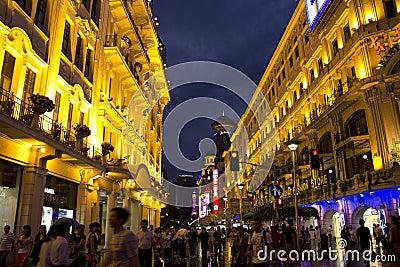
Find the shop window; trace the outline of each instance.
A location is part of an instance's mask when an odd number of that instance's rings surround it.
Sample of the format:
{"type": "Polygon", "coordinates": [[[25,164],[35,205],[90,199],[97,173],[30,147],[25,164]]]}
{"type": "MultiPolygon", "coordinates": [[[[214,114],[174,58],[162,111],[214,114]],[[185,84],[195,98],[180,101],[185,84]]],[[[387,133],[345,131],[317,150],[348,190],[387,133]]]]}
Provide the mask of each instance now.
{"type": "Polygon", "coordinates": [[[15,63],[15,59],[11,54],[6,51],[5,54],[4,58],[3,65],[0,82],[1,90],[5,90],[10,93],[12,81],[15,63]]]}
{"type": "Polygon", "coordinates": [[[77,191],[78,184],[56,177],[51,175],[47,175],[46,180],[46,185],[44,195],[45,195],[44,199],[42,220],[41,224],[45,225],[49,227],[52,223],[58,219],[63,217],[74,218],[76,217],[77,191]]]}
{"type": "Polygon", "coordinates": [[[343,27],[344,37],[345,43],[347,43],[350,39],[351,38],[351,34],[349,24],[346,24],[344,28],[343,27]]]}
{"type": "Polygon", "coordinates": [[[70,27],[71,27],[68,21],[66,21],[65,24],[63,39],[62,48],[62,52],[67,58],[71,60],[70,45],[70,35],[71,31],[70,27]]]}
{"type": "Polygon", "coordinates": [[[47,0],[38,0],[36,12],[34,23],[38,26],[37,27],[43,31],[44,31],[44,27],[46,12],[47,4],[47,0]]]}
{"type": "Polygon", "coordinates": [[[23,101],[27,103],[28,101],[28,97],[29,97],[33,94],[34,90],[35,81],[36,77],[36,73],[34,72],[29,68],[27,68],[27,69],[24,82],[23,95],[22,97],[23,101]]]}
{"type": "Polygon", "coordinates": [[[397,16],[395,1],[393,0],[385,0],[384,3],[386,15],[387,18],[392,18],[397,16]]]}

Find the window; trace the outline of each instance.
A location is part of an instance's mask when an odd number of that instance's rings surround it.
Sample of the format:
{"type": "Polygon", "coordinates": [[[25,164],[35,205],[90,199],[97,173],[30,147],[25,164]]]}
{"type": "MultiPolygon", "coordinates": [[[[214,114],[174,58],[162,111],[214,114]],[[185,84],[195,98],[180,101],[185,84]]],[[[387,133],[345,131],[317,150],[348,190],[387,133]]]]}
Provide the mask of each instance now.
{"type": "Polygon", "coordinates": [[[91,51],[89,48],[87,51],[85,65],[84,76],[87,78],[89,78],[89,74],[91,65],[91,51]]]}
{"type": "Polygon", "coordinates": [[[293,59],[291,55],[289,59],[290,67],[293,67],[293,59]]]}
{"type": "Polygon", "coordinates": [[[338,49],[338,43],[336,37],[332,42],[333,52],[334,57],[338,52],[339,47],[338,49]]]}
{"type": "Polygon", "coordinates": [[[296,45],[295,52],[296,60],[299,56],[299,50],[297,46],[296,45]]]}
{"type": "Polygon", "coordinates": [[[274,86],[272,86],[271,90],[273,97],[275,94],[274,86]]]}
{"type": "Polygon", "coordinates": [[[307,44],[309,41],[309,37],[307,33],[305,36],[305,43],[307,44]]]}
{"type": "Polygon", "coordinates": [[[68,115],[67,128],[70,132],[71,128],[72,122],[73,111],[74,107],[72,103],[69,103],[68,115]]]}
{"type": "Polygon", "coordinates": [[[98,3],[99,0],[93,0],[92,6],[91,15],[92,20],[97,24],[95,25],[99,25],[100,11],[100,5],[98,3]]]}
{"type": "Polygon", "coordinates": [[[385,0],[384,4],[386,13],[386,17],[388,18],[392,18],[397,16],[396,7],[394,2],[396,2],[393,0],[385,0]]]}
{"type": "Polygon", "coordinates": [[[43,32],[44,30],[44,25],[46,12],[47,0],[38,0],[37,8],[34,22],[43,32]]]}
{"type": "Polygon", "coordinates": [[[318,62],[319,72],[321,73],[323,69],[323,64],[322,59],[319,59],[318,62]]]}
{"type": "Polygon", "coordinates": [[[81,3],[82,3],[88,12],[90,9],[90,0],[82,0],[81,3]]]}
{"type": "Polygon", "coordinates": [[[278,86],[282,85],[281,84],[281,79],[279,75],[277,80],[278,82],[278,86]]]}
{"type": "Polygon", "coordinates": [[[358,77],[356,75],[355,67],[353,65],[351,68],[351,73],[353,78],[354,78],[358,77]]]}
{"type": "Polygon", "coordinates": [[[70,59],[70,34],[71,32],[70,27],[71,27],[67,20],[65,23],[65,25],[63,38],[62,49],[62,53],[70,59]]]}
{"type": "Polygon", "coordinates": [[[347,25],[343,28],[344,34],[344,42],[346,43],[350,40],[351,36],[350,27],[349,29],[349,24],[345,24],[347,25]]]}
{"type": "Polygon", "coordinates": [[[78,34],[76,46],[75,57],[74,64],[79,68],[80,68],[81,56],[81,43],[82,41],[80,36],[78,34]]]}
{"type": "Polygon", "coordinates": [[[283,67],[282,74],[282,79],[284,80],[286,77],[285,69],[283,67]]]}
{"type": "Polygon", "coordinates": [[[26,0],[16,0],[15,2],[23,9],[25,10],[26,4],[26,0]]]}
{"type": "Polygon", "coordinates": [[[271,101],[271,93],[269,91],[268,96],[268,101],[271,101]]]}
{"type": "Polygon", "coordinates": [[[14,69],[15,62],[15,58],[9,53],[6,51],[5,53],[2,71],[1,76],[0,85],[2,90],[5,90],[9,92],[11,89],[12,80],[14,69]]]}
{"type": "Polygon", "coordinates": [[[56,92],[55,99],[55,107],[53,113],[53,117],[54,121],[58,122],[59,113],[61,100],[61,94],[58,92],[56,92]]]}
{"type": "Polygon", "coordinates": [[[311,82],[314,82],[315,78],[314,70],[312,68],[310,71],[310,78],[311,82]]]}
{"type": "Polygon", "coordinates": [[[83,125],[84,124],[84,120],[85,116],[84,112],[80,111],[79,125],[83,125]]]}
{"type": "Polygon", "coordinates": [[[23,92],[22,99],[24,102],[28,102],[28,97],[29,97],[33,94],[36,76],[36,73],[31,70],[32,69],[27,68],[26,74],[25,76],[23,92]]]}

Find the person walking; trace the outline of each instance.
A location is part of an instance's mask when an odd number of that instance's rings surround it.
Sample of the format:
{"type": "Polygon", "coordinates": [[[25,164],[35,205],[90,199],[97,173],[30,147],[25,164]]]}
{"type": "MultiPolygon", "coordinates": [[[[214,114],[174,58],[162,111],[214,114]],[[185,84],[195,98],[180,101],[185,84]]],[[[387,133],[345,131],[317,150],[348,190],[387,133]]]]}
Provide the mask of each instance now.
{"type": "Polygon", "coordinates": [[[32,250],[33,244],[33,239],[31,235],[31,226],[29,225],[25,225],[24,227],[23,225],[22,233],[19,237],[15,244],[18,249],[18,252],[16,260],[16,267],[26,267],[28,264],[29,260],[29,256],[32,250]]]}
{"type": "Polygon", "coordinates": [[[217,230],[213,232],[214,240],[214,250],[217,256],[219,257],[221,255],[222,251],[221,252],[222,248],[221,243],[222,235],[220,226],[217,226],[217,230]]]}
{"type": "Polygon", "coordinates": [[[188,239],[190,255],[191,258],[195,258],[197,254],[198,238],[198,237],[197,233],[193,227],[191,227],[189,232],[188,233],[188,239]]]}
{"type": "Polygon", "coordinates": [[[76,227],[75,232],[73,236],[73,244],[74,242],[73,251],[73,255],[75,259],[75,262],[74,267],[84,267],[86,263],[85,249],[86,239],[86,235],[84,235],[84,232],[85,226],[81,224],[80,224],[76,227]]]}
{"type": "Polygon", "coordinates": [[[163,256],[165,260],[166,264],[168,267],[171,260],[172,238],[172,233],[171,229],[168,229],[163,233],[162,238],[163,256]]]}
{"type": "MultiPolygon", "coordinates": [[[[109,223],[110,221],[110,226],[114,229],[114,233],[111,237],[109,245],[111,252],[111,257],[107,257],[101,264],[102,267],[114,266],[123,267],[139,267],[138,254],[138,241],[136,235],[132,232],[126,229],[123,225],[127,222],[129,215],[128,211],[126,209],[119,207],[111,209],[109,223]]],[[[151,266],[151,262],[150,265],[145,266],[151,266]]]]}
{"type": "Polygon", "coordinates": [[[202,266],[204,267],[208,265],[207,262],[207,256],[209,241],[209,236],[208,232],[207,232],[205,227],[202,227],[201,230],[201,232],[199,236],[200,237],[200,241],[202,260],[202,266]]]}
{"type": "Polygon", "coordinates": [[[71,251],[67,238],[69,238],[69,233],[70,227],[71,225],[63,222],[58,225],[56,229],[56,236],[57,236],[53,243],[51,244],[50,255],[50,259],[52,266],[62,266],[60,267],[70,266],[74,261],[71,257],[70,259],[71,251]]]}
{"type": "Polygon", "coordinates": [[[4,228],[4,233],[1,238],[0,241],[0,267],[5,267],[8,254],[12,251],[13,244],[15,240],[15,238],[14,234],[10,231],[10,227],[9,225],[5,225],[4,228]]]}
{"type": "Polygon", "coordinates": [[[355,247],[356,242],[357,238],[356,239],[356,234],[352,226],[353,225],[349,225],[349,246],[348,244],[349,249],[354,249],[355,247]]]}
{"type": "Polygon", "coordinates": [[[316,232],[314,228],[314,226],[310,226],[309,234],[310,240],[311,250],[317,251],[318,249],[316,239],[316,232]]]}
{"type": "Polygon", "coordinates": [[[32,252],[30,257],[32,258],[32,264],[36,265],[39,261],[39,257],[40,251],[46,235],[46,225],[41,225],[39,228],[39,232],[35,237],[33,244],[33,247],[32,252]]]}
{"type": "Polygon", "coordinates": [[[253,265],[253,267],[265,267],[267,266],[268,258],[267,252],[265,248],[266,248],[267,244],[264,233],[263,233],[261,225],[261,220],[257,219],[255,219],[252,223],[252,227],[253,233],[250,239],[249,240],[248,247],[248,251],[246,252],[246,256],[252,255],[251,256],[251,261],[253,265]],[[263,254],[258,252],[263,251],[263,254]],[[261,256],[261,258],[258,257],[261,256]]]}
{"type": "Polygon", "coordinates": [[[151,266],[152,258],[152,252],[154,251],[155,254],[155,238],[153,232],[148,229],[148,220],[145,219],[141,221],[141,227],[139,231],[138,231],[136,235],[138,240],[138,253],[140,266],[143,267],[151,266]]]}
{"type": "Polygon", "coordinates": [[[39,260],[37,266],[38,267],[47,267],[52,266],[50,256],[51,248],[56,236],[57,229],[57,225],[52,225],[49,230],[48,232],[43,239],[43,243],[40,250],[39,256],[39,260]]]}
{"type": "MultiPolygon", "coordinates": [[[[369,251],[371,249],[372,243],[372,239],[369,228],[364,226],[365,222],[363,219],[360,219],[359,222],[360,226],[357,230],[356,234],[358,239],[358,241],[361,247],[361,255],[364,255],[365,251],[369,251]]],[[[365,265],[370,266],[370,262],[366,259],[364,259],[364,264],[367,264],[365,265]]]]}
{"type": "Polygon", "coordinates": [[[242,226],[237,227],[237,236],[234,242],[234,253],[232,253],[232,255],[234,267],[246,267],[247,262],[247,258],[246,254],[248,249],[249,240],[249,237],[247,233],[245,233],[242,226]]]}
{"type": "Polygon", "coordinates": [[[87,249],[87,257],[88,267],[98,266],[97,265],[97,261],[96,259],[98,246],[99,242],[99,238],[98,234],[100,230],[100,225],[98,222],[94,222],[89,225],[89,233],[87,239],[86,247],[87,249]]]}

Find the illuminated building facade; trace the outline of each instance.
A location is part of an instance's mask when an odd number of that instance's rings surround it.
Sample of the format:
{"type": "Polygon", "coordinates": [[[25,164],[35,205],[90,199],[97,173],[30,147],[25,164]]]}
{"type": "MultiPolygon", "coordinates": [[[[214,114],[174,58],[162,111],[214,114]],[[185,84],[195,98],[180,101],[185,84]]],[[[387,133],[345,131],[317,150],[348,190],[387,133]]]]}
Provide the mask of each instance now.
{"type": "MultiPolygon", "coordinates": [[[[400,176],[399,162],[400,136],[400,55],[399,51],[400,27],[400,1],[391,0],[345,1],[334,0],[316,1],[300,1],[264,73],[259,85],[272,110],[273,121],[257,122],[254,115],[248,110],[241,117],[251,137],[248,151],[240,151],[240,140],[232,140],[232,149],[238,149],[244,161],[255,164],[265,161],[269,155],[260,155],[260,146],[268,143],[272,129],[276,130],[276,147],[274,163],[262,186],[253,192],[254,204],[258,206],[271,205],[274,199],[269,192],[273,184],[280,184],[284,189],[284,206],[293,206],[292,158],[291,153],[285,142],[292,140],[302,141],[296,152],[296,172],[298,200],[301,207],[314,207],[319,213],[318,223],[324,226],[350,224],[357,228],[359,218],[365,218],[369,227],[373,222],[382,224],[392,215],[398,216],[400,176]],[[311,169],[310,159],[310,149],[318,149],[319,169],[311,169]],[[308,17],[307,8],[315,8],[308,17]],[[319,9],[312,5],[319,2],[319,9]]],[[[244,190],[245,195],[255,167],[248,164],[242,178],[246,185],[244,190]]],[[[302,218],[301,224],[307,226],[316,222],[302,218]]],[[[263,112],[263,106],[255,106],[253,110],[263,112]]],[[[334,231],[337,238],[340,234],[339,228],[334,231]]]]}
{"type": "Polygon", "coordinates": [[[35,234],[41,224],[48,224],[60,217],[73,217],[85,225],[99,220],[106,240],[111,236],[108,227],[109,209],[120,205],[128,209],[132,215],[126,226],[137,231],[141,219],[149,219],[150,224],[158,227],[162,203],[149,195],[136,184],[126,165],[139,166],[137,176],[147,175],[154,187],[158,188],[160,199],[167,197],[161,182],[161,147],[162,113],[169,100],[167,81],[158,76],[157,80],[147,79],[157,72],[164,69],[165,49],[157,34],[158,22],[152,18],[151,1],[95,0],[17,0],[19,1],[0,1],[0,89],[0,212],[0,225],[9,224],[18,234],[23,225],[30,224],[35,234]],[[126,152],[122,145],[122,128],[125,123],[134,126],[136,135],[126,152]],[[126,122],[129,100],[139,89],[143,99],[136,99],[134,116],[129,116],[130,121],[126,122]],[[149,114],[147,122],[143,118],[145,112],[149,114]],[[154,109],[147,109],[155,103],[154,109]]]}

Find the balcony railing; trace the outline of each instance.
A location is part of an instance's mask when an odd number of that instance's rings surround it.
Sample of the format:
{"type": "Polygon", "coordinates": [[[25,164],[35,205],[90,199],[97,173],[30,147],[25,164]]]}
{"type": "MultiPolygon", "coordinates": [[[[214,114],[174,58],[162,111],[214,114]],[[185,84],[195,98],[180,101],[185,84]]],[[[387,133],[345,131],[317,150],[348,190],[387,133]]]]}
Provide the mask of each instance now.
{"type": "Polygon", "coordinates": [[[14,94],[0,89],[0,112],[25,125],[26,126],[36,130],[48,137],[61,143],[70,149],[86,157],[91,160],[101,163],[103,160],[103,156],[101,150],[83,140],[76,137],[74,133],[61,125],[51,118],[34,112],[31,105],[14,96],[14,94]]]}

